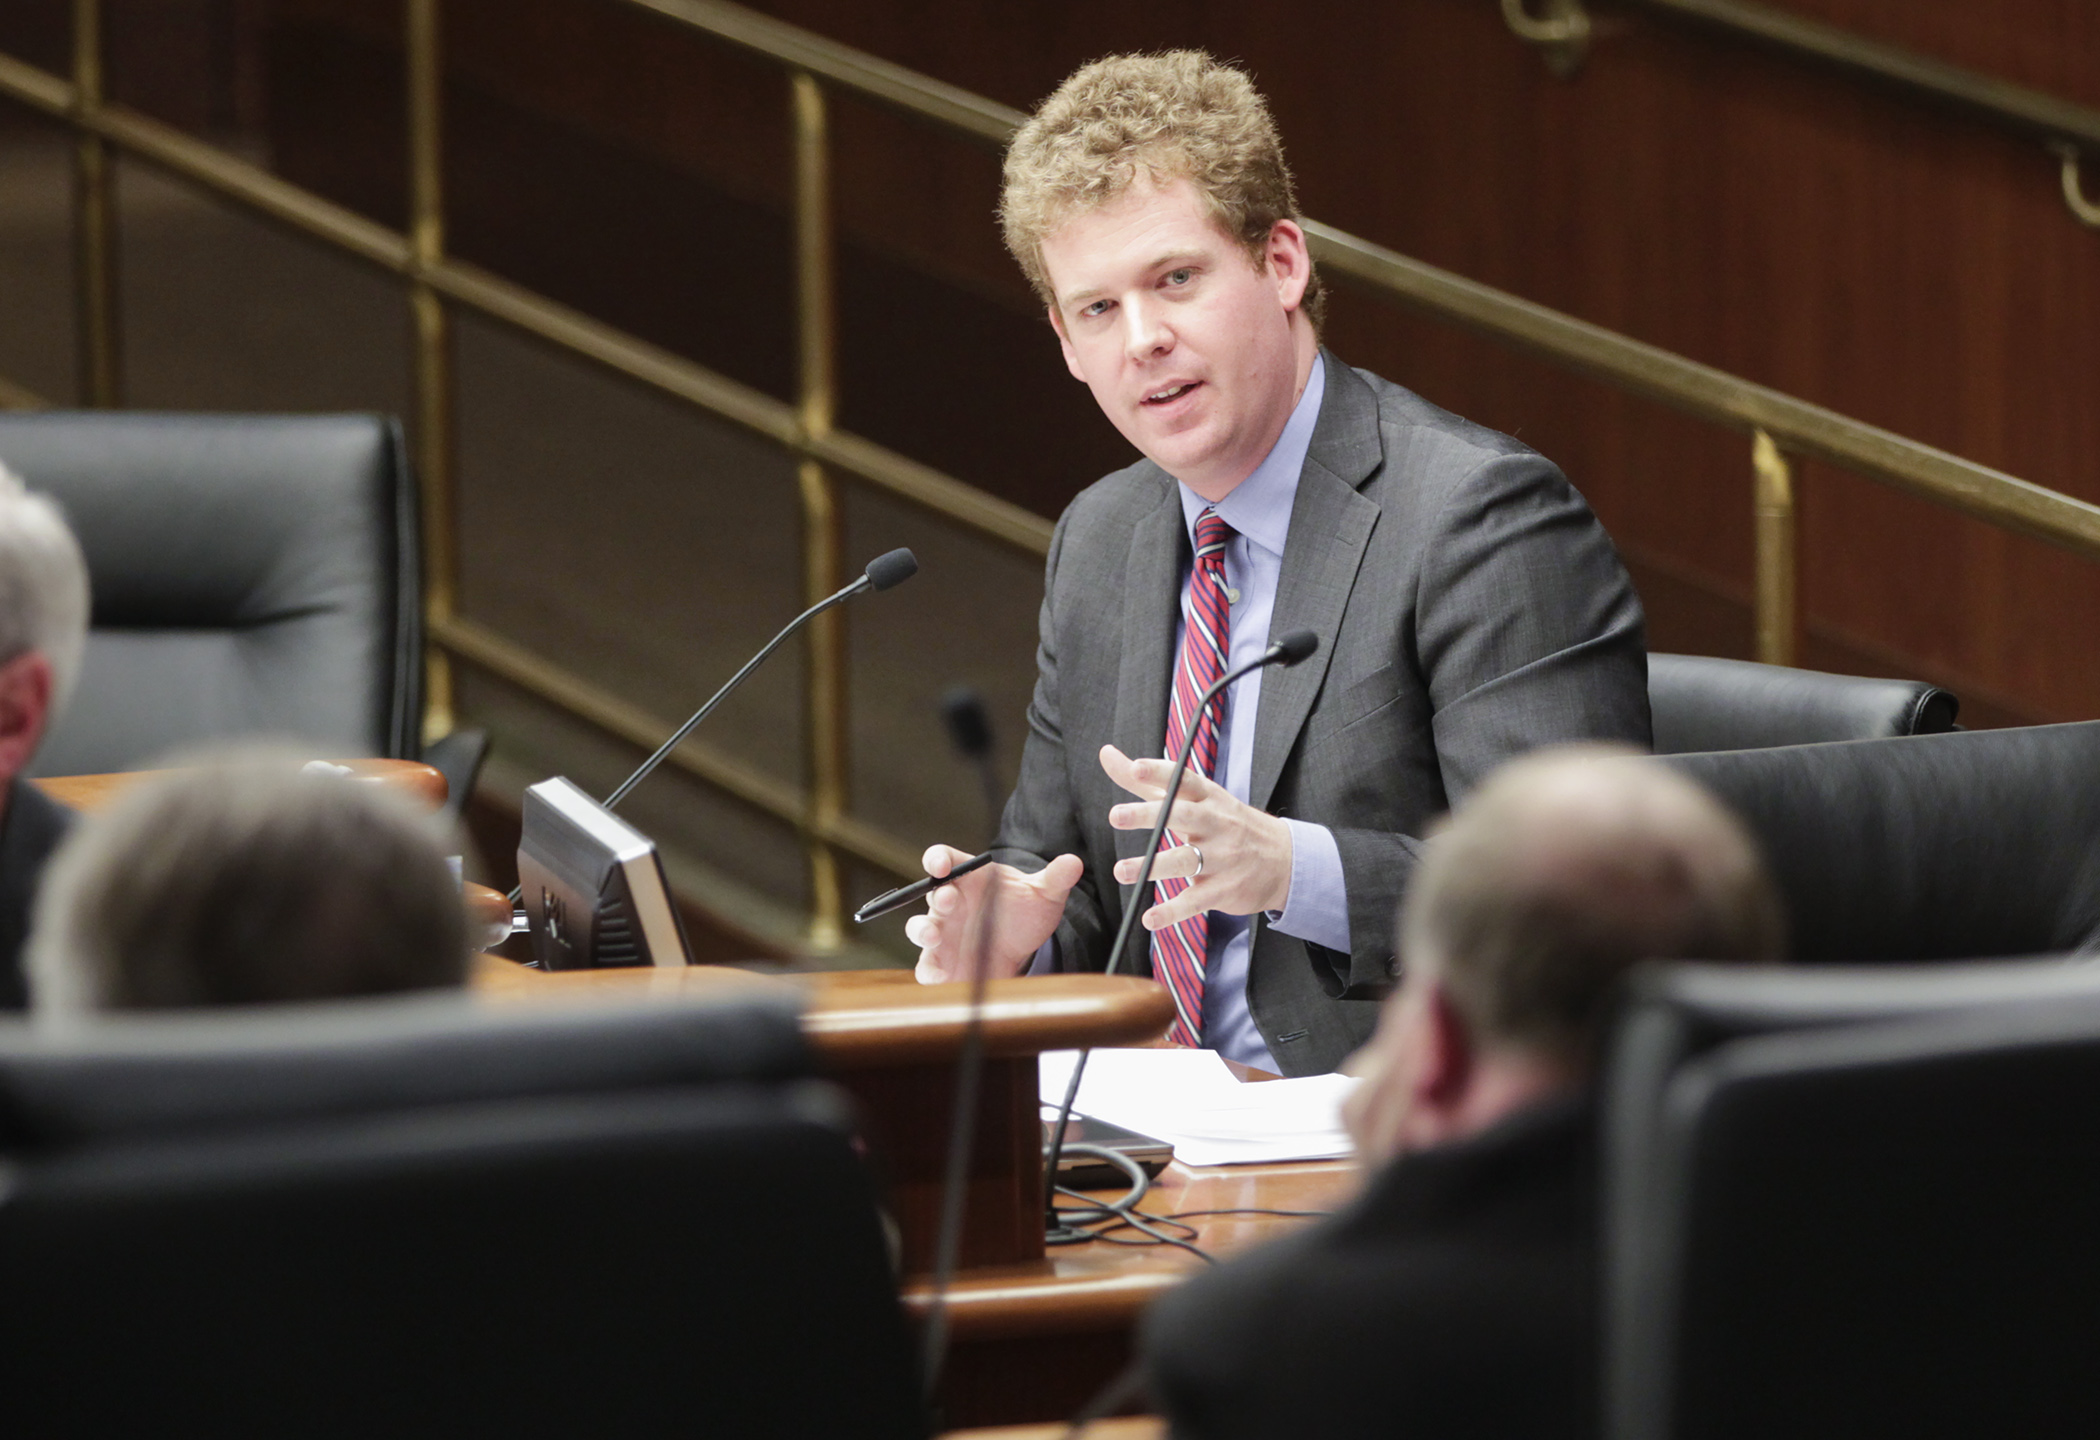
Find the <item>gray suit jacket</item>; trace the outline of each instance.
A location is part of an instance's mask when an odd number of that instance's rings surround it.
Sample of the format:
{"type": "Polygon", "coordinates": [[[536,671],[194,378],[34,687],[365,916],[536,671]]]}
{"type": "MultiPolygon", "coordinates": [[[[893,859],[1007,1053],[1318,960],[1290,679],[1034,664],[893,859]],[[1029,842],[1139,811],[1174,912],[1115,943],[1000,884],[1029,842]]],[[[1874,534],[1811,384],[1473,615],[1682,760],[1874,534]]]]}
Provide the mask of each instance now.
{"type": "MultiPolygon", "coordinates": [[[[1310,628],[1322,646],[1307,663],[1267,672],[1261,688],[1249,799],[1258,809],[1327,826],[1337,838],[1348,895],[1352,952],[1343,956],[1253,921],[1249,1008],[1278,1064],[1290,1075],[1327,1072],[1367,1037],[1394,972],[1393,918],[1425,828],[1502,760],[1539,745],[1587,739],[1649,744],[1642,608],[1606,534],[1556,466],[1517,441],[1467,422],[1328,354],[1326,392],[1299,484],[1272,619],[1272,635],[1310,628]]],[[[1061,517],[1048,555],[1036,686],[1019,784],[1006,810],[999,841],[1024,868],[1072,851],[1087,865],[1057,935],[1061,969],[1102,969],[1128,891],[1111,880],[1113,860],[1140,851],[1145,834],[1112,830],[1106,812],[1125,797],[1099,767],[1098,748],[1110,741],[1132,756],[1157,756],[1163,747],[1181,573],[1190,555],[1175,481],[1144,460],[1082,491],[1061,517]]],[[[1150,974],[1148,934],[1137,929],[1122,969],[1150,974]]]]}

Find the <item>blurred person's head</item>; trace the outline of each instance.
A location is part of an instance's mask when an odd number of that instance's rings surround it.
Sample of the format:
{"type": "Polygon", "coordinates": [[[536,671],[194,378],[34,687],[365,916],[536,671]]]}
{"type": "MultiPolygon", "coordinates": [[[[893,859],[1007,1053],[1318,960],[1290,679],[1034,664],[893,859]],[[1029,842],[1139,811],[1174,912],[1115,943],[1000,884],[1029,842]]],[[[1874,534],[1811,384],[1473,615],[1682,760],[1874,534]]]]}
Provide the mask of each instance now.
{"type": "Polygon", "coordinates": [[[48,497],[28,491],[17,477],[0,464],[0,785],[27,767],[49,723],[62,708],[78,678],[89,618],[89,582],[81,549],[57,506],[48,497]]]}
{"type": "Polygon", "coordinates": [[[77,827],[46,873],[27,956],[34,1011],[41,1016],[97,1011],[309,1001],[461,985],[466,977],[467,943],[459,888],[423,814],[384,787],[274,757],[218,758],[143,780],[77,827]]]}
{"type": "Polygon", "coordinates": [[[1321,300],[1281,143],[1265,102],[1244,73],[1197,51],[1108,57],[1075,71],[1016,134],[1006,154],[1000,214],[1007,246],[1046,305],[1071,374],[1085,382],[1109,419],[1137,449],[1206,498],[1219,501],[1272,449],[1305,383],[1315,353],[1321,300]]]}
{"type": "Polygon", "coordinates": [[[1784,924],[1778,897],[1748,832],[1719,802],[1681,773],[1627,751],[1587,745],[1540,752],[1503,766],[1431,837],[1398,917],[1403,978],[1366,1053],[1366,1081],[1352,1101],[1351,1126],[1366,1157],[1374,1160],[1464,1137],[1533,1102],[1585,1083],[1594,1069],[1617,990],[1627,971],[1646,960],[1774,961],[1783,954],[1784,924]]]}

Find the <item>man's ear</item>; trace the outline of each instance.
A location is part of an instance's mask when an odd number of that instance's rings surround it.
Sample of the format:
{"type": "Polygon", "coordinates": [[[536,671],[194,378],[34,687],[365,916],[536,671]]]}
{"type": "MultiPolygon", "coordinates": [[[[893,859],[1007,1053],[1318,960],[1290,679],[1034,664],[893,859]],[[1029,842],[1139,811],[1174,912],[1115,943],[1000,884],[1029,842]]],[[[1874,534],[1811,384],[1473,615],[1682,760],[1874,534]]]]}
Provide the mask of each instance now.
{"type": "Polygon", "coordinates": [[[1068,337],[1060,315],[1055,305],[1048,305],[1046,311],[1049,322],[1058,337],[1062,354],[1069,372],[1073,378],[1084,383],[1087,377],[1080,367],[1077,355],[1068,337]]]}
{"type": "Polygon", "coordinates": [[[0,781],[9,780],[27,766],[41,740],[49,715],[53,692],[53,676],[49,660],[40,650],[30,650],[0,665],[0,781]]]}
{"type": "Polygon", "coordinates": [[[1426,1114],[1442,1114],[1456,1107],[1468,1094],[1477,1060],[1470,1032],[1441,983],[1433,978],[1426,980],[1422,1019],[1423,1062],[1418,1075],[1417,1107],[1426,1114]]]}
{"type": "Polygon", "coordinates": [[[1286,313],[1297,310],[1303,299],[1311,273],[1309,243],[1303,230],[1296,222],[1286,219],[1274,223],[1265,247],[1264,257],[1277,287],[1278,297],[1286,313]]]}

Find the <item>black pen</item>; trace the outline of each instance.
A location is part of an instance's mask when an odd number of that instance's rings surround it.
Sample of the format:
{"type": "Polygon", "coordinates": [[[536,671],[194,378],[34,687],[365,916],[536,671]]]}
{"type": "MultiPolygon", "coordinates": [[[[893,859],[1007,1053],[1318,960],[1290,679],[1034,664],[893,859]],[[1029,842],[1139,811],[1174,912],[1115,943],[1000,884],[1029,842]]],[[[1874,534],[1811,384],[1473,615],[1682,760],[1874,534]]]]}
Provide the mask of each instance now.
{"type": "Polygon", "coordinates": [[[990,851],[976,855],[956,866],[945,876],[930,876],[883,893],[862,905],[853,915],[855,923],[864,923],[917,901],[941,886],[970,873],[992,862],[996,856],[990,851]]]}

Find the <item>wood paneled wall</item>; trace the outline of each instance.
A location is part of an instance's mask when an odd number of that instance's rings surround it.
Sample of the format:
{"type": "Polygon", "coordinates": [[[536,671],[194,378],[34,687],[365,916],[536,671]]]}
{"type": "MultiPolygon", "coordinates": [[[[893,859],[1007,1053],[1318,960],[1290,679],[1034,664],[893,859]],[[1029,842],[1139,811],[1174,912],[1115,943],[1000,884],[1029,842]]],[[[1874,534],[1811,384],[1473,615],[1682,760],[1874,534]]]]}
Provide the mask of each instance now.
{"type": "MultiPolygon", "coordinates": [[[[1309,213],[1419,257],[2085,499],[2100,498],[2100,234],[2077,226],[2057,195],[2055,161],[2034,144],[1829,72],[1633,9],[1599,8],[1601,35],[1580,75],[1561,82],[1506,32],[1490,0],[1411,0],[1380,6],[1263,6],[1234,0],[1132,7],[1083,1],[1022,19],[1002,5],[767,0],[768,11],[1023,107],[1088,56],[1192,42],[1246,62],[1275,103],[1309,213]]],[[[2100,716],[2100,567],[1816,466],[1804,478],[1803,590],[1810,664],[1921,674],[1954,685],[1979,721],[2100,716]]],[[[1334,306],[1330,338],[1343,353],[1469,415],[1526,437],[1563,462],[1618,535],[1650,598],[1658,647],[1749,653],[1750,534],[1747,445],[1345,291],[1334,306]]],[[[2072,0],[1790,0],[1803,13],[2071,98],[2100,105],[2100,9],[2072,0]]]]}
{"type": "MultiPolygon", "coordinates": [[[[1198,0],[1017,6],[998,0],[759,0],[758,9],[1023,108],[1084,59],[1114,50],[1196,44],[1245,62],[1274,101],[1309,213],[1408,253],[2074,495],[2100,501],[2100,233],[2078,227],[2060,203],[2052,157],[1975,120],[1646,12],[1599,4],[1600,36],[1578,77],[1560,81],[1504,29],[1493,0],[1395,0],[1383,5],[1198,0]]],[[[791,379],[784,83],[777,74],[606,0],[450,0],[453,238],[461,253],[783,396],[791,379]]],[[[1127,452],[1063,369],[995,234],[996,158],[878,110],[840,100],[836,185],[842,222],[842,423],[1048,514],[1127,452]]],[[[1959,691],[1973,722],[2100,717],[2100,568],[1819,466],[1803,474],[1803,596],[1809,664],[1934,678],[1959,691]]],[[[1331,307],[1330,338],[1341,353],[1472,417],[1522,436],[1559,460],[1607,519],[1649,599],[1656,647],[1749,653],[1749,444],[1344,287],[1331,307]]],[[[397,0],[112,0],[116,94],[188,124],[235,114],[259,127],[280,170],[386,220],[402,216],[397,0]],[[195,99],[166,74],[181,45],[126,42],[186,15],[209,28],[212,89],[195,99]]],[[[2100,106],[2100,10],[2082,0],[1786,0],[1802,13],[2100,106]]]]}

